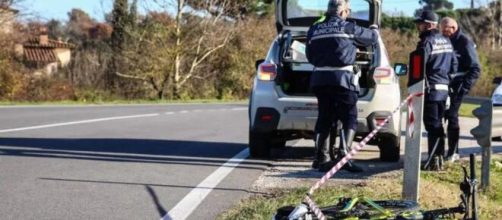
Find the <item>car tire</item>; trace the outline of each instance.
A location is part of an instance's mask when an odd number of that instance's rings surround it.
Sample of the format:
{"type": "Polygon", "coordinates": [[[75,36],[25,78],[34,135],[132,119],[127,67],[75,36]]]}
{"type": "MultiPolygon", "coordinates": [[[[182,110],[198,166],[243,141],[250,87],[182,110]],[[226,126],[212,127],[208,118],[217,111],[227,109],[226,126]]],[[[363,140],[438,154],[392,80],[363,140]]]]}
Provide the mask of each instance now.
{"type": "Polygon", "coordinates": [[[380,136],[378,146],[380,150],[380,160],[386,162],[398,162],[400,158],[400,142],[399,137],[393,136],[395,135],[386,135],[381,137],[380,136]]]}
{"type": "Polygon", "coordinates": [[[250,156],[253,158],[268,158],[270,157],[270,153],[271,137],[269,134],[250,131],[249,132],[249,146],[250,156]]]}
{"type": "Polygon", "coordinates": [[[502,136],[498,136],[500,137],[492,137],[492,141],[501,142],[502,140],[502,136]]]}

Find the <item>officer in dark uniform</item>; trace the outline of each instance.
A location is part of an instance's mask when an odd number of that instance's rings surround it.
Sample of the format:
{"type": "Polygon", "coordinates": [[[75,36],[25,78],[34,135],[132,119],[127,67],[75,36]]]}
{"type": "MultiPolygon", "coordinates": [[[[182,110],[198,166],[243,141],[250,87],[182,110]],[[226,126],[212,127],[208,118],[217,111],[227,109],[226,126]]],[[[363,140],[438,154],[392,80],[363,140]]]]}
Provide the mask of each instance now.
{"type": "Polygon", "coordinates": [[[460,30],[457,23],[453,18],[446,17],[441,20],[441,27],[443,35],[449,38],[452,44],[459,63],[458,70],[457,72],[451,75],[450,90],[450,108],[446,112],[446,118],[448,121],[447,133],[448,137],[448,151],[446,160],[453,162],[459,158],[458,151],[459,135],[460,131],[458,115],[459,109],[463,98],[470,90],[472,88],[479,77],[481,70],[477,53],[475,48],[475,44],[460,30]]]}
{"type": "Polygon", "coordinates": [[[420,40],[416,49],[423,51],[426,59],[425,82],[426,82],[424,110],[423,119],[428,135],[428,151],[429,155],[428,162],[424,166],[425,169],[430,169],[432,164],[435,169],[442,166],[444,152],[444,142],[445,134],[442,122],[444,115],[447,100],[449,93],[449,74],[456,72],[457,62],[450,40],[442,35],[437,28],[438,24],[438,16],[432,11],[424,10],[415,21],[420,34],[420,40]]]}
{"type": "MultiPolygon", "coordinates": [[[[350,13],[350,9],[349,0],[330,0],[329,3],[327,13],[309,29],[307,37],[306,54],[309,62],[315,66],[311,79],[311,86],[318,100],[318,117],[315,129],[315,136],[316,156],[312,166],[323,172],[330,170],[335,165],[337,161],[331,161],[327,141],[331,127],[335,118],[341,121],[345,130],[344,135],[346,145],[346,149],[350,147],[354,137],[357,124],[357,114],[356,103],[358,98],[359,86],[358,82],[359,78],[354,70],[354,65],[356,57],[357,46],[362,46],[366,47],[377,43],[378,37],[377,31],[364,28],[346,20],[350,13]]],[[[343,168],[353,172],[360,172],[363,170],[356,166],[351,161],[343,168]]]]}

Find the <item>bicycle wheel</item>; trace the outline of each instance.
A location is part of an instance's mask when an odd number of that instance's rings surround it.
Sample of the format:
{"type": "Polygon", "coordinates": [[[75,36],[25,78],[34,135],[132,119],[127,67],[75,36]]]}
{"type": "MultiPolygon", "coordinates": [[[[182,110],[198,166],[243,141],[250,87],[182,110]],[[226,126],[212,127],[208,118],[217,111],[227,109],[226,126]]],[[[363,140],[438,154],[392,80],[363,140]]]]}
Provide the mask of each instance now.
{"type": "MultiPolygon", "coordinates": [[[[366,219],[374,219],[375,217],[382,216],[382,212],[367,204],[358,203],[348,211],[342,211],[351,199],[349,198],[342,198],[336,205],[322,208],[321,209],[324,215],[329,219],[345,219],[349,218],[366,219]]],[[[422,215],[419,211],[419,204],[413,201],[391,200],[382,200],[378,201],[371,201],[392,214],[384,219],[400,219],[405,220],[410,219],[422,219],[422,215]]],[[[288,215],[296,208],[292,206],[286,206],[278,209],[274,220],[287,220],[288,215]]],[[[312,213],[310,212],[305,215],[310,215],[313,220],[318,218],[312,213]]]]}

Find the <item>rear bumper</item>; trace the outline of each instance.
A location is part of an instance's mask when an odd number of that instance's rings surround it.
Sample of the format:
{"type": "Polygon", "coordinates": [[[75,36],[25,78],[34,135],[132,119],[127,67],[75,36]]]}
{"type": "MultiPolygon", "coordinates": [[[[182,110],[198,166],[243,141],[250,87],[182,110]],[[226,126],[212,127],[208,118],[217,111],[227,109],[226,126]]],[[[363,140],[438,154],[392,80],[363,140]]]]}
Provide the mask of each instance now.
{"type": "MultiPolygon", "coordinates": [[[[296,131],[301,132],[313,132],[317,119],[317,101],[315,97],[297,96],[286,96],[278,91],[273,82],[268,83],[260,82],[259,85],[255,84],[255,88],[250,100],[250,119],[251,129],[254,131],[267,133],[272,132],[279,132],[283,131],[292,132],[296,131]],[[268,119],[270,114],[273,119],[268,119]],[[262,119],[266,115],[265,120],[262,119]]],[[[387,91],[399,91],[399,88],[382,88],[381,91],[376,91],[370,92],[368,96],[360,99],[357,104],[358,111],[357,128],[358,135],[365,135],[372,131],[377,125],[378,121],[387,118],[395,107],[400,104],[400,96],[392,95],[382,95],[381,92],[387,91]],[[386,98],[382,101],[383,98],[375,99],[379,95],[386,98]]],[[[391,119],[382,129],[378,134],[391,134],[396,136],[400,136],[400,112],[397,112],[391,119]]]]}
{"type": "Polygon", "coordinates": [[[261,133],[268,133],[277,130],[277,126],[279,122],[280,118],[280,114],[279,113],[276,109],[272,108],[269,108],[259,107],[256,112],[256,116],[254,118],[254,122],[252,128],[253,131],[261,133]]]}

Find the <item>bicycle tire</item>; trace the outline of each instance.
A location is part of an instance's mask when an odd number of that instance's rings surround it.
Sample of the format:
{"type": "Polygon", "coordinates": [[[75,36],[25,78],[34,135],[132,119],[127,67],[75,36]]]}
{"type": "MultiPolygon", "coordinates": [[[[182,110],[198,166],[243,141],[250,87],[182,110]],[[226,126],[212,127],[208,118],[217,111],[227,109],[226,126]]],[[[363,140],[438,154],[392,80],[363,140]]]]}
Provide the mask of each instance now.
{"type": "MultiPolygon", "coordinates": [[[[383,208],[393,213],[397,216],[404,216],[404,213],[411,218],[400,218],[403,219],[420,219],[421,213],[418,212],[420,208],[418,203],[413,201],[397,200],[381,200],[377,201],[372,201],[377,204],[383,208]]],[[[371,213],[376,211],[370,207],[364,205],[360,205],[352,210],[348,212],[340,212],[343,208],[343,204],[339,203],[337,205],[325,207],[321,208],[324,215],[329,219],[343,219],[351,217],[356,217],[359,219],[369,219],[373,217],[371,213]]],[[[275,216],[275,220],[287,220],[289,215],[296,207],[290,206],[286,206],[278,209],[275,216]]],[[[317,218],[313,213],[309,213],[312,217],[313,220],[316,220],[317,218]]]]}

